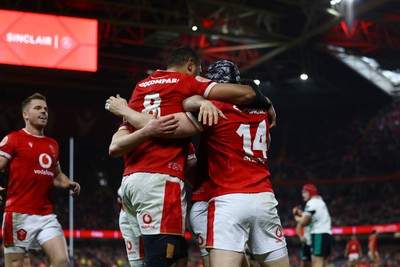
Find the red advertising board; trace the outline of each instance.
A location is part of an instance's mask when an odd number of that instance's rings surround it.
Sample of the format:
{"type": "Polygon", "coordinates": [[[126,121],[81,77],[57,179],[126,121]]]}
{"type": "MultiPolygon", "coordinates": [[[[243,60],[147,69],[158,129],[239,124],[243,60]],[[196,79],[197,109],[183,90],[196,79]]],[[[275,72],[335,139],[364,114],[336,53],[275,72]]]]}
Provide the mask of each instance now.
{"type": "Polygon", "coordinates": [[[0,63],[5,64],[52,68],[95,72],[97,69],[97,34],[98,24],[97,20],[60,16],[13,11],[4,10],[0,10],[0,63]]]}
{"type": "MultiPolygon", "coordinates": [[[[342,226],[332,227],[332,235],[348,235],[357,234],[355,235],[370,234],[374,229],[379,233],[391,233],[400,232],[400,224],[383,224],[381,225],[368,225],[346,226],[342,226]]],[[[74,229],[72,232],[73,238],[102,239],[121,239],[123,234],[118,230],[78,230],[74,229]]],[[[287,237],[296,236],[296,232],[295,228],[284,228],[284,235],[287,237]]],[[[66,229],[64,233],[66,237],[70,237],[70,230],[66,229]]],[[[2,236],[2,231],[0,227],[0,239],[2,236]]]]}

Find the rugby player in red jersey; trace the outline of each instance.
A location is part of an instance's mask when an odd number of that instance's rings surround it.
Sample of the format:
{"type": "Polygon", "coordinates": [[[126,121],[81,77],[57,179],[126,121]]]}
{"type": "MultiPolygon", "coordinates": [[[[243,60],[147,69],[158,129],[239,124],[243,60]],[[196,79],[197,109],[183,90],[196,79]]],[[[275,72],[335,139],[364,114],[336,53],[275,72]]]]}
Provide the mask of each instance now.
{"type": "MultiPolygon", "coordinates": [[[[270,123],[268,117],[268,111],[272,106],[267,104],[269,100],[264,99],[265,107],[258,108],[221,102],[212,101],[218,109],[222,111],[229,120],[221,120],[215,125],[206,128],[202,133],[202,142],[205,146],[205,154],[208,160],[208,174],[210,178],[208,217],[207,230],[207,246],[210,250],[210,260],[211,266],[228,267],[241,267],[246,245],[258,263],[263,267],[272,266],[289,266],[288,254],[282,228],[276,207],[277,204],[269,178],[270,174],[267,162],[270,123]]],[[[206,77],[215,80],[220,80],[223,75],[229,76],[236,67],[232,62],[224,60],[209,66],[206,77]]],[[[184,107],[190,110],[196,107],[198,99],[192,98],[184,101],[184,107]]],[[[257,85],[250,83],[257,90],[257,85]]]]}
{"type": "Polygon", "coordinates": [[[348,265],[351,266],[357,266],[358,261],[362,256],[362,252],[361,245],[356,236],[357,235],[352,235],[350,240],[347,242],[344,254],[345,258],[349,259],[348,260],[348,265]]]}
{"type": "Polygon", "coordinates": [[[66,242],[62,229],[53,211],[52,194],[53,188],[57,187],[72,191],[71,195],[79,195],[81,186],[76,182],[70,180],[61,170],[59,162],[59,150],[58,143],[53,139],[44,135],[44,130],[48,121],[48,110],[46,99],[43,95],[36,93],[22,102],[22,115],[25,122],[25,127],[6,136],[0,143],[0,169],[7,168],[9,175],[3,222],[3,239],[6,267],[23,266],[25,251],[29,248],[41,247],[47,256],[52,267],[69,266],[69,260],[66,242]]]}
{"type": "Polygon", "coordinates": [[[376,229],[374,229],[368,238],[368,255],[371,262],[372,267],[376,267],[380,266],[380,264],[381,260],[378,252],[377,237],[378,233],[376,229]]]}

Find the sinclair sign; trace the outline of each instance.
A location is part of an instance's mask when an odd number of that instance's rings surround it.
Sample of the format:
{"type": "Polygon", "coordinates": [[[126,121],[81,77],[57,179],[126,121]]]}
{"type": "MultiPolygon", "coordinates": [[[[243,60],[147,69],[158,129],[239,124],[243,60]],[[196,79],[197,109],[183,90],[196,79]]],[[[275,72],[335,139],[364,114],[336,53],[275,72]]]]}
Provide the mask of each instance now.
{"type": "Polygon", "coordinates": [[[14,11],[0,10],[0,64],[7,64],[60,69],[74,70],[95,72],[97,69],[97,34],[98,24],[97,20],[60,16],[48,15],[14,11]]]}

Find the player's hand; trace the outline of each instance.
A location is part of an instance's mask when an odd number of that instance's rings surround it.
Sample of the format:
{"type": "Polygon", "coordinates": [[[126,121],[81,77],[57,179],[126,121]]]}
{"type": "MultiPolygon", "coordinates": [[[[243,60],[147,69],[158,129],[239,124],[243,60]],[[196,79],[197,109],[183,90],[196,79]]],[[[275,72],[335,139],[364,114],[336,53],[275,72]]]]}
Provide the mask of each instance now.
{"type": "Polygon", "coordinates": [[[69,184],[69,188],[71,191],[70,195],[73,196],[78,196],[80,193],[81,188],[79,183],[71,181],[70,186],[69,184]]]}
{"type": "Polygon", "coordinates": [[[223,113],[223,112],[216,107],[212,102],[208,100],[204,100],[201,104],[199,111],[198,118],[199,122],[201,122],[205,125],[207,124],[210,126],[218,123],[219,116],[220,116],[224,119],[228,119],[227,118],[223,113]]]}
{"type": "Polygon", "coordinates": [[[152,136],[162,137],[164,135],[169,135],[173,134],[178,127],[180,125],[178,124],[179,120],[173,115],[169,115],[160,117],[158,117],[158,109],[156,109],[153,113],[153,115],[151,119],[147,124],[142,130],[145,135],[152,136]]]}
{"type": "Polygon", "coordinates": [[[293,213],[293,215],[301,216],[303,211],[302,210],[301,206],[295,206],[292,211],[293,213]]]}
{"type": "Polygon", "coordinates": [[[105,105],[105,109],[117,116],[123,117],[123,109],[127,107],[128,105],[127,101],[118,94],[117,93],[116,97],[112,96],[107,99],[105,105]]]}
{"type": "Polygon", "coordinates": [[[271,101],[271,105],[269,109],[268,110],[268,117],[270,125],[270,127],[268,128],[272,129],[276,127],[276,116],[277,118],[276,112],[272,103],[271,101]]]}

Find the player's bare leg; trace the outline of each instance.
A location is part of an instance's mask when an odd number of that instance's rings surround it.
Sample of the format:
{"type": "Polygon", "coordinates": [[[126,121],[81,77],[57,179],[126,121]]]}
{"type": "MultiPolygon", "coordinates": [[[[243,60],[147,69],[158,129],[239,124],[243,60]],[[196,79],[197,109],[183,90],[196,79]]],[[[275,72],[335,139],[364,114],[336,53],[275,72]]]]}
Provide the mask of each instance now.
{"type": "Polygon", "coordinates": [[[28,249],[25,253],[24,258],[23,267],[31,267],[31,260],[30,255],[28,249]]]}
{"type": "Polygon", "coordinates": [[[69,260],[66,241],[64,237],[62,236],[57,236],[47,241],[42,244],[42,248],[47,256],[49,260],[52,267],[68,267],[69,265],[69,260]]]}
{"type": "Polygon", "coordinates": [[[357,260],[349,260],[348,262],[348,266],[352,267],[357,265],[357,260]]]}
{"type": "Polygon", "coordinates": [[[371,263],[371,266],[374,267],[380,267],[380,259],[379,258],[375,258],[371,263]]]}
{"type": "Polygon", "coordinates": [[[240,252],[228,251],[224,250],[212,249],[210,252],[210,263],[211,267],[240,267],[242,266],[242,262],[244,258],[244,253],[240,252]]]}
{"type": "Polygon", "coordinates": [[[208,255],[203,256],[201,257],[202,261],[204,267],[210,267],[210,256],[208,255]]]}
{"type": "MultiPolygon", "coordinates": [[[[211,267],[210,258],[209,254],[206,255],[201,257],[203,265],[203,267],[211,267]]],[[[247,258],[246,254],[243,254],[244,259],[243,259],[241,267],[250,267],[249,259],[247,258]]]]}
{"type": "Polygon", "coordinates": [[[260,263],[261,267],[289,267],[290,265],[289,263],[289,259],[287,255],[279,259],[267,262],[260,263]]]}
{"type": "Polygon", "coordinates": [[[243,253],[243,258],[241,267],[250,267],[250,261],[247,255],[245,254],[247,253],[243,253]]]}
{"type": "Polygon", "coordinates": [[[25,256],[25,253],[6,253],[5,256],[5,267],[23,267],[24,260],[25,256]]]}
{"type": "Polygon", "coordinates": [[[315,267],[325,267],[327,265],[327,261],[326,261],[325,257],[318,256],[312,255],[312,266],[315,267]]]}

